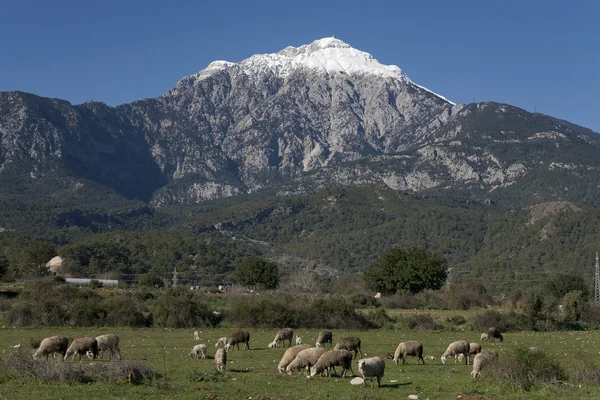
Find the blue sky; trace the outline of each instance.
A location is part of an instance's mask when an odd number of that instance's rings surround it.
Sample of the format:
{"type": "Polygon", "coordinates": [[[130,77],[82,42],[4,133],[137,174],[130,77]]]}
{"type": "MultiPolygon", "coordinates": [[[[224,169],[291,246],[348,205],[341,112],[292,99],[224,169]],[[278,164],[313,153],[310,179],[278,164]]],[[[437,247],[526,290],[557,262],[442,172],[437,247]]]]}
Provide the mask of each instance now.
{"type": "Polygon", "coordinates": [[[494,2],[482,1],[312,1],[293,2],[271,1],[156,1],[150,0],[54,1],[2,0],[0,17],[0,90],[19,90],[68,100],[75,104],[92,99],[114,105],[163,94],[184,76],[196,73],[217,58],[237,62],[257,53],[273,53],[289,45],[298,46],[332,34],[356,48],[370,53],[382,63],[398,65],[414,81],[456,102],[497,101],[548,114],[600,131],[600,2],[592,0],[550,1],[527,0],[494,2]]]}

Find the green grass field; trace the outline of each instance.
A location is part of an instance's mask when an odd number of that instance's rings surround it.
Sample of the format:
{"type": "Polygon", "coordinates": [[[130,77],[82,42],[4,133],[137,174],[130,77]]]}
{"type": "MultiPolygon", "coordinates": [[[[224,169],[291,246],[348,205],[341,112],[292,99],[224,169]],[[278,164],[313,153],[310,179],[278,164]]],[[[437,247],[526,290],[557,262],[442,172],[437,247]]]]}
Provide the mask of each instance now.
{"type": "MultiPolygon", "coordinates": [[[[440,356],[450,342],[461,339],[479,342],[479,332],[422,332],[385,329],[362,331],[334,330],[334,339],[346,336],[361,337],[364,356],[381,356],[394,351],[399,341],[420,340],[424,345],[424,355],[436,356],[436,360],[417,366],[415,357],[409,357],[407,365],[396,365],[390,360],[386,360],[386,371],[381,388],[351,386],[349,377],[317,377],[308,379],[303,375],[279,375],[276,369],[285,349],[266,349],[276,330],[251,330],[251,351],[231,350],[228,355],[228,371],[224,374],[214,373],[214,343],[220,336],[228,336],[233,329],[199,329],[201,343],[208,343],[210,360],[194,360],[188,354],[195,343],[190,329],[30,328],[0,328],[0,358],[5,359],[12,352],[11,345],[21,344],[20,351],[30,354],[34,352],[29,346],[29,338],[41,338],[53,335],[63,335],[68,337],[91,336],[113,332],[121,337],[121,352],[124,359],[128,359],[158,370],[164,377],[157,381],[136,386],[125,382],[116,384],[100,383],[87,384],[45,383],[33,380],[9,378],[4,370],[0,370],[0,398],[15,399],[79,399],[83,398],[106,399],[138,398],[151,399],[340,399],[406,399],[409,394],[417,394],[420,399],[456,399],[457,395],[470,396],[485,395],[492,399],[600,399],[600,388],[583,386],[553,386],[537,388],[529,392],[517,391],[501,386],[483,372],[484,377],[475,381],[469,376],[473,366],[455,365],[452,360],[446,365],[441,365],[440,356]]],[[[537,346],[559,361],[568,371],[572,368],[577,354],[585,353],[600,364],[600,331],[594,331],[543,333],[531,332],[506,333],[504,343],[483,343],[484,348],[495,348],[501,355],[518,346],[537,346]]],[[[313,344],[317,335],[317,330],[297,329],[296,334],[302,337],[305,343],[313,344]]],[[[358,373],[355,360],[352,367],[358,373]]],[[[92,362],[85,358],[84,363],[92,362]]]]}

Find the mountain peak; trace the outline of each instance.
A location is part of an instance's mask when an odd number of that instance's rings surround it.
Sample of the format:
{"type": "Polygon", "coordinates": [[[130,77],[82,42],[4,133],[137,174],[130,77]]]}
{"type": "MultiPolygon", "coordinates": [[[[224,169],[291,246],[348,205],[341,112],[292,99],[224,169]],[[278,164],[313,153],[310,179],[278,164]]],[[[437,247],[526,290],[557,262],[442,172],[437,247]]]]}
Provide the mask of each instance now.
{"type": "Polygon", "coordinates": [[[383,65],[369,53],[357,49],[334,36],[319,39],[307,44],[297,47],[289,46],[276,53],[254,55],[236,64],[225,61],[214,61],[205,69],[194,75],[197,80],[205,79],[225,69],[235,66],[235,70],[251,76],[259,76],[269,72],[281,78],[285,78],[294,71],[305,69],[327,74],[341,73],[354,76],[376,76],[381,78],[397,80],[414,86],[429,92],[454,105],[454,103],[422,86],[413,83],[403,71],[396,65],[383,65]]]}

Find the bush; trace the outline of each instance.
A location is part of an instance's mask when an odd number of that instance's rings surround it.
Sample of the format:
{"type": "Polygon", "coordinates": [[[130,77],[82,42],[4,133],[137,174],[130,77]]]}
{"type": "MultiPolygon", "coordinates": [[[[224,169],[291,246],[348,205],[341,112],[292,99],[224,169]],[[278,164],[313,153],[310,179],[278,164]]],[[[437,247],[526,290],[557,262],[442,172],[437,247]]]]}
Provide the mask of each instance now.
{"type": "Polygon", "coordinates": [[[508,313],[502,313],[492,310],[487,310],[482,313],[475,314],[475,327],[480,330],[485,331],[490,327],[496,327],[502,332],[529,329],[531,325],[530,321],[523,315],[510,310],[508,313]]]}
{"type": "Polygon", "coordinates": [[[231,311],[226,314],[227,320],[236,326],[245,327],[279,328],[283,327],[300,328],[320,328],[324,327],[331,328],[361,329],[373,326],[365,317],[355,312],[353,304],[349,301],[339,296],[314,297],[308,296],[293,296],[289,294],[276,293],[272,295],[263,295],[257,296],[241,295],[231,296],[231,311]]]}
{"type": "Polygon", "coordinates": [[[574,322],[580,320],[581,316],[582,316],[585,303],[584,295],[582,291],[577,290],[566,293],[563,299],[563,307],[564,317],[566,321],[574,322]]]}
{"type": "Polygon", "coordinates": [[[574,358],[577,360],[574,366],[572,374],[572,380],[577,383],[585,384],[600,385],[600,370],[596,364],[592,361],[588,355],[584,354],[579,354],[574,358]]]}
{"type": "Polygon", "coordinates": [[[95,279],[91,279],[88,285],[89,287],[93,289],[97,289],[102,287],[102,283],[99,280],[95,279]]]}
{"type": "Polygon", "coordinates": [[[178,289],[172,288],[156,297],[152,311],[153,321],[153,325],[159,327],[181,328],[202,327],[216,327],[221,322],[222,317],[213,313],[209,306],[201,299],[200,295],[182,288],[178,289]]]}
{"type": "Polygon", "coordinates": [[[411,330],[438,330],[442,328],[442,326],[436,322],[431,314],[414,314],[409,316],[404,319],[406,327],[411,330]]]}
{"type": "Polygon", "coordinates": [[[534,387],[542,385],[556,383],[566,379],[566,375],[565,371],[557,361],[550,358],[542,351],[538,349],[534,351],[526,348],[518,348],[514,353],[500,357],[499,361],[489,367],[490,372],[486,375],[492,377],[495,381],[499,381],[503,384],[515,389],[519,389],[527,391],[534,387]]]}
{"type": "Polygon", "coordinates": [[[138,384],[162,377],[159,373],[141,364],[133,363],[129,361],[122,361],[106,363],[78,363],[48,362],[44,360],[37,360],[19,351],[11,353],[6,359],[0,360],[0,366],[11,375],[21,379],[37,380],[45,382],[50,382],[54,381],[74,383],[109,382],[113,383],[124,382],[138,384]]]}

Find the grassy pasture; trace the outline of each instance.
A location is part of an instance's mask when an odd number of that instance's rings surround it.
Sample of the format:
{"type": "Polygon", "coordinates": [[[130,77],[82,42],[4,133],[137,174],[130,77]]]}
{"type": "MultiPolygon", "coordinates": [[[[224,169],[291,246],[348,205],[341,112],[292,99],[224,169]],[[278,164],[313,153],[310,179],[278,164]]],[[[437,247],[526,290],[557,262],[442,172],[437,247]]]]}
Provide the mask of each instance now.
{"type": "MultiPolygon", "coordinates": [[[[475,381],[469,376],[473,366],[455,365],[452,360],[446,365],[441,364],[440,357],[449,343],[455,340],[479,341],[479,332],[422,332],[385,329],[362,331],[334,330],[334,340],[343,336],[357,336],[361,338],[364,356],[381,356],[394,351],[399,342],[413,339],[423,341],[425,355],[435,356],[436,360],[417,366],[415,357],[409,357],[407,365],[396,365],[390,360],[386,360],[386,371],[381,388],[362,387],[350,385],[350,378],[307,378],[303,375],[278,375],[276,368],[285,349],[266,349],[276,330],[251,330],[251,351],[233,350],[228,353],[228,370],[226,374],[214,373],[214,343],[220,336],[228,336],[233,329],[199,329],[201,343],[208,343],[210,360],[195,360],[188,355],[194,343],[191,329],[67,328],[0,328],[0,358],[5,359],[13,350],[9,346],[21,343],[20,351],[32,354],[28,338],[40,338],[58,334],[72,338],[86,335],[91,336],[112,332],[120,335],[122,357],[156,369],[165,376],[158,381],[137,386],[126,383],[113,384],[101,383],[85,384],[45,383],[22,379],[9,379],[5,370],[0,370],[0,398],[15,399],[78,399],[83,398],[106,399],[138,398],[151,399],[309,399],[406,399],[409,394],[418,394],[420,399],[456,399],[456,395],[472,396],[485,395],[493,399],[589,399],[600,398],[600,388],[581,386],[542,387],[529,392],[521,392],[501,387],[489,376],[475,381]]],[[[496,348],[501,355],[520,345],[540,347],[570,371],[575,355],[584,352],[600,365],[600,331],[572,331],[544,333],[530,332],[506,333],[504,343],[483,343],[484,348],[496,348]]],[[[314,343],[318,330],[299,329],[295,332],[302,337],[305,343],[314,343]]],[[[356,361],[352,366],[357,373],[356,361]]]]}

